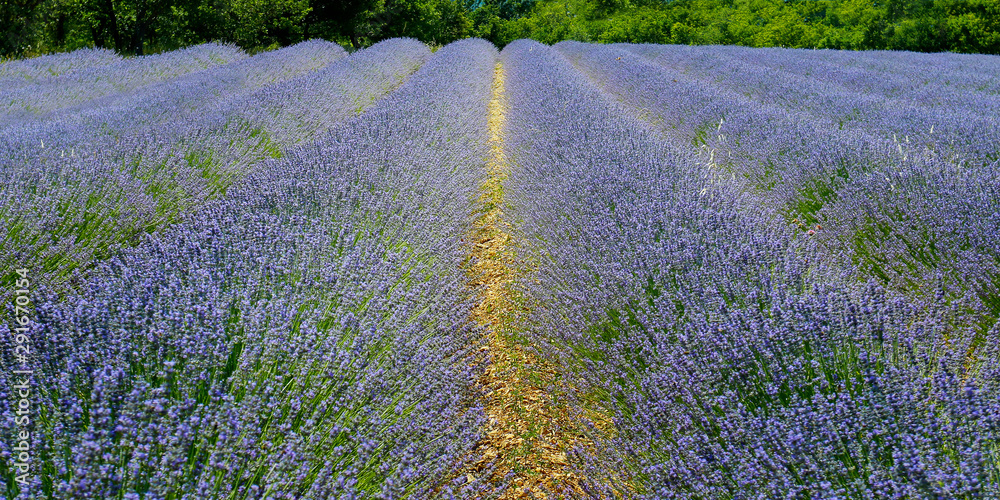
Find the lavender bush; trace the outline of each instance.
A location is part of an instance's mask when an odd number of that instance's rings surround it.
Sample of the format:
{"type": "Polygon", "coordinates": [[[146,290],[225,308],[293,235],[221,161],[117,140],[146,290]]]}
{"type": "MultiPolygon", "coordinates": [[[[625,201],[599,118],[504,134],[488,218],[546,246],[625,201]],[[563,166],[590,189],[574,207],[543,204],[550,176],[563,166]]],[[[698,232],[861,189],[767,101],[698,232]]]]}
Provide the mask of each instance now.
{"type": "MultiPolygon", "coordinates": [[[[520,174],[511,176],[509,189],[532,257],[538,262],[538,282],[525,291],[539,299],[533,338],[542,351],[577,369],[578,405],[602,408],[615,416],[615,436],[594,435],[606,446],[595,451],[580,450],[591,477],[604,477],[609,485],[625,476],[641,498],[867,498],[908,497],[988,498],[997,495],[1000,476],[996,454],[1000,416],[997,353],[991,345],[971,368],[964,356],[978,340],[976,327],[957,328],[964,307],[893,293],[875,280],[859,280],[854,269],[842,266],[819,241],[776,219],[769,192],[752,189],[728,175],[713,175],[690,142],[672,140],[632,115],[634,103],[621,100],[621,80],[613,83],[614,94],[604,94],[559,53],[534,42],[516,42],[503,50],[510,72],[510,136],[520,174]]],[[[633,99],[661,99],[660,94],[639,93],[632,87],[633,99]]]]}
{"type": "Polygon", "coordinates": [[[511,43],[500,53],[484,40],[462,40],[432,52],[417,40],[394,38],[348,56],[334,44],[316,40],[251,58],[227,46],[210,45],[147,58],[119,60],[99,50],[1,64],[0,170],[10,182],[0,189],[3,293],[10,313],[16,268],[32,268],[32,480],[26,487],[15,480],[16,337],[9,327],[0,336],[0,496],[5,498],[230,499],[323,498],[488,498],[509,485],[484,485],[466,473],[483,438],[481,335],[469,322],[474,294],[464,267],[490,150],[488,109],[497,61],[504,76],[502,151],[511,168],[503,183],[503,216],[524,280],[514,286],[529,315],[517,338],[560,373],[548,390],[567,405],[588,436],[568,456],[593,498],[1000,498],[1000,194],[996,181],[996,58],[984,56],[614,45],[511,43]]]}
{"type": "MultiPolygon", "coordinates": [[[[807,51],[762,51],[721,48],[713,50],[689,50],[685,47],[659,46],[623,46],[669,68],[686,71],[686,75],[772,105],[776,104],[794,112],[805,112],[826,124],[836,124],[837,128],[858,128],[900,143],[900,147],[924,154],[932,153],[970,164],[990,163],[1000,159],[995,133],[998,128],[995,116],[1000,111],[999,81],[995,74],[966,68],[960,71],[933,69],[904,62],[879,66],[873,69],[853,68],[833,57],[813,56],[807,51]]],[[[995,57],[981,56],[979,63],[989,65],[995,57]]]]}
{"type": "MultiPolygon", "coordinates": [[[[660,130],[669,141],[697,149],[707,176],[731,179],[766,195],[766,206],[774,209],[773,218],[782,218],[825,241],[831,257],[858,269],[861,277],[873,277],[894,288],[931,299],[936,285],[946,288],[945,301],[968,304],[971,317],[961,320],[963,327],[973,322],[988,330],[996,320],[997,286],[995,278],[999,254],[994,244],[981,238],[992,230],[987,229],[995,202],[973,207],[964,201],[972,189],[985,192],[982,201],[991,199],[991,183],[985,181],[996,168],[992,163],[970,162],[967,155],[942,154],[933,147],[887,139],[878,132],[895,126],[892,120],[845,128],[802,111],[751,100],[738,91],[721,86],[706,87],[706,81],[677,69],[650,64],[619,47],[601,47],[565,42],[557,47],[592,79],[660,130]],[[934,203],[916,200],[924,193],[941,201],[934,203]],[[975,260],[979,278],[965,263],[975,260]]],[[[978,135],[985,137],[999,129],[986,123],[978,135]]]]}
{"type": "Polygon", "coordinates": [[[15,131],[6,136],[10,161],[4,167],[13,182],[3,187],[0,215],[11,229],[4,236],[5,245],[17,250],[4,257],[7,282],[16,263],[37,265],[43,274],[42,281],[52,284],[65,280],[75,269],[108,255],[114,245],[125,244],[176,220],[184,212],[221,193],[244,176],[251,165],[284,152],[353,115],[394,88],[430,55],[426,47],[413,40],[394,40],[375,46],[343,60],[343,49],[327,42],[308,42],[212,70],[211,78],[196,76],[159,86],[156,94],[123,98],[34,131],[29,136],[38,139],[38,146],[15,131]],[[304,116],[294,129],[287,116],[304,116]],[[324,112],[322,120],[305,118],[318,111],[324,112]],[[351,83],[349,90],[336,87],[342,83],[351,83]],[[183,110],[192,102],[204,105],[183,110]],[[380,71],[367,71],[375,63],[380,71]]]}
{"type": "MultiPolygon", "coordinates": [[[[467,301],[459,240],[465,233],[486,154],[486,108],[497,50],[482,40],[466,40],[442,48],[394,93],[315,142],[256,166],[246,180],[160,234],[99,264],[81,292],[43,301],[37,308],[39,326],[36,383],[41,396],[35,442],[41,472],[26,498],[426,498],[463,460],[476,439],[481,412],[476,409],[467,352],[475,347],[467,334],[467,301]]],[[[8,496],[19,493],[9,469],[11,420],[4,414],[3,483],[8,496]]],[[[0,390],[10,399],[11,379],[5,378],[0,390]]]]}
{"type": "Polygon", "coordinates": [[[112,50],[97,48],[86,48],[66,53],[53,54],[22,60],[13,60],[0,62],[0,82],[3,86],[4,92],[48,78],[89,68],[103,66],[118,62],[123,59],[112,50]]]}
{"type": "Polygon", "coordinates": [[[205,44],[162,54],[131,58],[105,65],[97,65],[37,81],[30,86],[10,91],[0,103],[0,115],[4,115],[1,123],[8,125],[12,120],[33,118],[55,110],[77,105],[95,99],[236,61],[248,57],[238,48],[232,45],[205,44]]]}

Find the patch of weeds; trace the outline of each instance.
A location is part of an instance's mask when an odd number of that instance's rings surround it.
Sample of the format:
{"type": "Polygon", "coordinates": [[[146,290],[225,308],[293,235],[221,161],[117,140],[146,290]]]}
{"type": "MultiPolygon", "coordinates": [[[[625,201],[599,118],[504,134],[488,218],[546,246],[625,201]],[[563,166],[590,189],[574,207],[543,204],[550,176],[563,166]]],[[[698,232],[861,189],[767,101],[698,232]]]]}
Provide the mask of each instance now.
{"type": "Polygon", "coordinates": [[[827,181],[820,179],[815,179],[808,182],[798,190],[797,196],[790,201],[789,206],[789,210],[803,220],[807,226],[814,226],[820,222],[818,214],[825,204],[831,203],[837,201],[837,193],[833,182],[827,181]]]}
{"type": "Polygon", "coordinates": [[[708,145],[709,132],[715,125],[711,122],[705,122],[695,128],[691,140],[691,144],[696,148],[708,145]]]}
{"type": "Polygon", "coordinates": [[[192,150],[185,154],[185,159],[191,169],[199,173],[202,178],[206,180],[212,194],[213,195],[217,194],[224,195],[225,191],[229,184],[228,176],[226,176],[221,167],[217,162],[213,161],[214,155],[212,151],[206,151],[192,150]]]}
{"type": "Polygon", "coordinates": [[[839,197],[838,192],[850,178],[850,173],[846,165],[841,165],[832,175],[818,177],[805,181],[797,191],[797,196],[788,202],[788,210],[793,217],[802,219],[806,226],[814,226],[820,222],[818,214],[823,207],[837,201],[839,197]]]}
{"type": "Polygon", "coordinates": [[[281,158],[283,155],[283,150],[278,143],[274,141],[270,133],[262,127],[258,126],[250,130],[248,144],[252,144],[257,151],[270,158],[281,158]]]}
{"type": "Polygon", "coordinates": [[[853,262],[887,285],[897,278],[906,290],[917,290],[923,287],[926,273],[938,269],[942,262],[943,252],[942,247],[934,231],[911,220],[907,214],[898,208],[884,208],[880,215],[868,215],[848,238],[853,262]],[[901,243],[903,251],[890,251],[893,242],[901,243]]]}

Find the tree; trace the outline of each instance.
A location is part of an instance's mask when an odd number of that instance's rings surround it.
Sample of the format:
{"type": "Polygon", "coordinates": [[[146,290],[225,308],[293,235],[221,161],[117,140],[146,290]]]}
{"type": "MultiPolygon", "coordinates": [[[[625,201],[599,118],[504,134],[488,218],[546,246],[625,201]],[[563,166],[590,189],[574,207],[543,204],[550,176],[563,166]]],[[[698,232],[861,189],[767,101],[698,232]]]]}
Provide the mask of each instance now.
{"type": "Polygon", "coordinates": [[[311,5],[312,9],[307,19],[308,29],[307,36],[323,36],[329,38],[343,37],[348,39],[353,47],[357,49],[361,47],[361,37],[364,32],[364,28],[371,20],[378,11],[384,7],[384,0],[313,0],[311,5]]]}
{"type": "Polygon", "coordinates": [[[301,41],[304,34],[304,23],[311,10],[309,0],[230,0],[228,15],[229,30],[223,38],[249,50],[258,50],[273,46],[282,46],[301,41]]]}
{"type": "Polygon", "coordinates": [[[0,54],[22,54],[29,50],[33,41],[34,21],[36,12],[41,0],[0,0],[0,43],[0,54]]]}
{"type": "Polygon", "coordinates": [[[377,38],[412,37],[427,43],[444,44],[468,36],[472,31],[472,23],[464,7],[455,0],[386,0],[381,25],[376,27],[377,38]]]}

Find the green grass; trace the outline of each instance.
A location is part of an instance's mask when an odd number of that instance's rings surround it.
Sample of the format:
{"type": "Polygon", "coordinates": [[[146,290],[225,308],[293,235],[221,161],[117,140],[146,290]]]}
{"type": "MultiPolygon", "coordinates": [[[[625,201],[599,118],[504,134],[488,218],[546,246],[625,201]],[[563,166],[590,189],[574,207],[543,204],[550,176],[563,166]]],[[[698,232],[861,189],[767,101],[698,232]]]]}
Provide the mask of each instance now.
{"type": "Polygon", "coordinates": [[[815,178],[806,182],[797,190],[797,196],[789,202],[788,212],[802,219],[806,225],[812,227],[821,222],[819,212],[825,205],[836,202],[838,198],[837,190],[841,187],[848,177],[846,169],[841,169],[836,176],[827,179],[821,178],[815,178]]]}
{"type": "Polygon", "coordinates": [[[870,215],[862,218],[861,223],[846,237],[854,263],[887,285],[893,284],[911,292],[921,290],[926,284],[926,276],[941,267],[944,248],[933,231],[909,219],[903,211],[895,207],[885,207],[880,210],[879,216],[870,215]],[[893,243],[900,243],[905,248],[903,252],[888,252],[890,248],[894,247],[893,243]]]}

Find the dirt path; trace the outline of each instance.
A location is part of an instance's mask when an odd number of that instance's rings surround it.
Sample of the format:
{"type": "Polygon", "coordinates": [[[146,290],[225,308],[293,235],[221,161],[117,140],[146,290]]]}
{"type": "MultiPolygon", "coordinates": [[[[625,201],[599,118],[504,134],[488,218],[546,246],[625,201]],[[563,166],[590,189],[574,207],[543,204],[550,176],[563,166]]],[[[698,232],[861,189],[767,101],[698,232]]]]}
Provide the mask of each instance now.
{"type": "Polygon", "coordinates": [[[505,117],[504,70],[498,62],[495,71],[492,96],[489,106],[489,130],[490,154],[487,179],[481,184],[476,223],[470,236],[471,248],[467,270],[471,287],[476,290],[477,302],[470,315],[487,336],[482,355],[489,362],[480,382],[486,394],[485,411],[488,418],[484,431],[486,437],[477,445],[476,454],[482,458],[465,474],[494,486],[510,480],[511,486],[499,494],[499,499],[589,497],[584,490],[585,479],[571,469],[566,452],[573,447],[593,448],[593,444],[582,432],[582,425],[571,416],[568,405],[553,400],[553,394],[564,393],[558,370],[531,353],[518,338],[519,325],[529,310],[528,302],[513,285],[531,273],[531,269],[517,259],[510,226],[504,219],[504,183],[508,176],[509,165],[504,153],[503,136],[505,117]]]}

